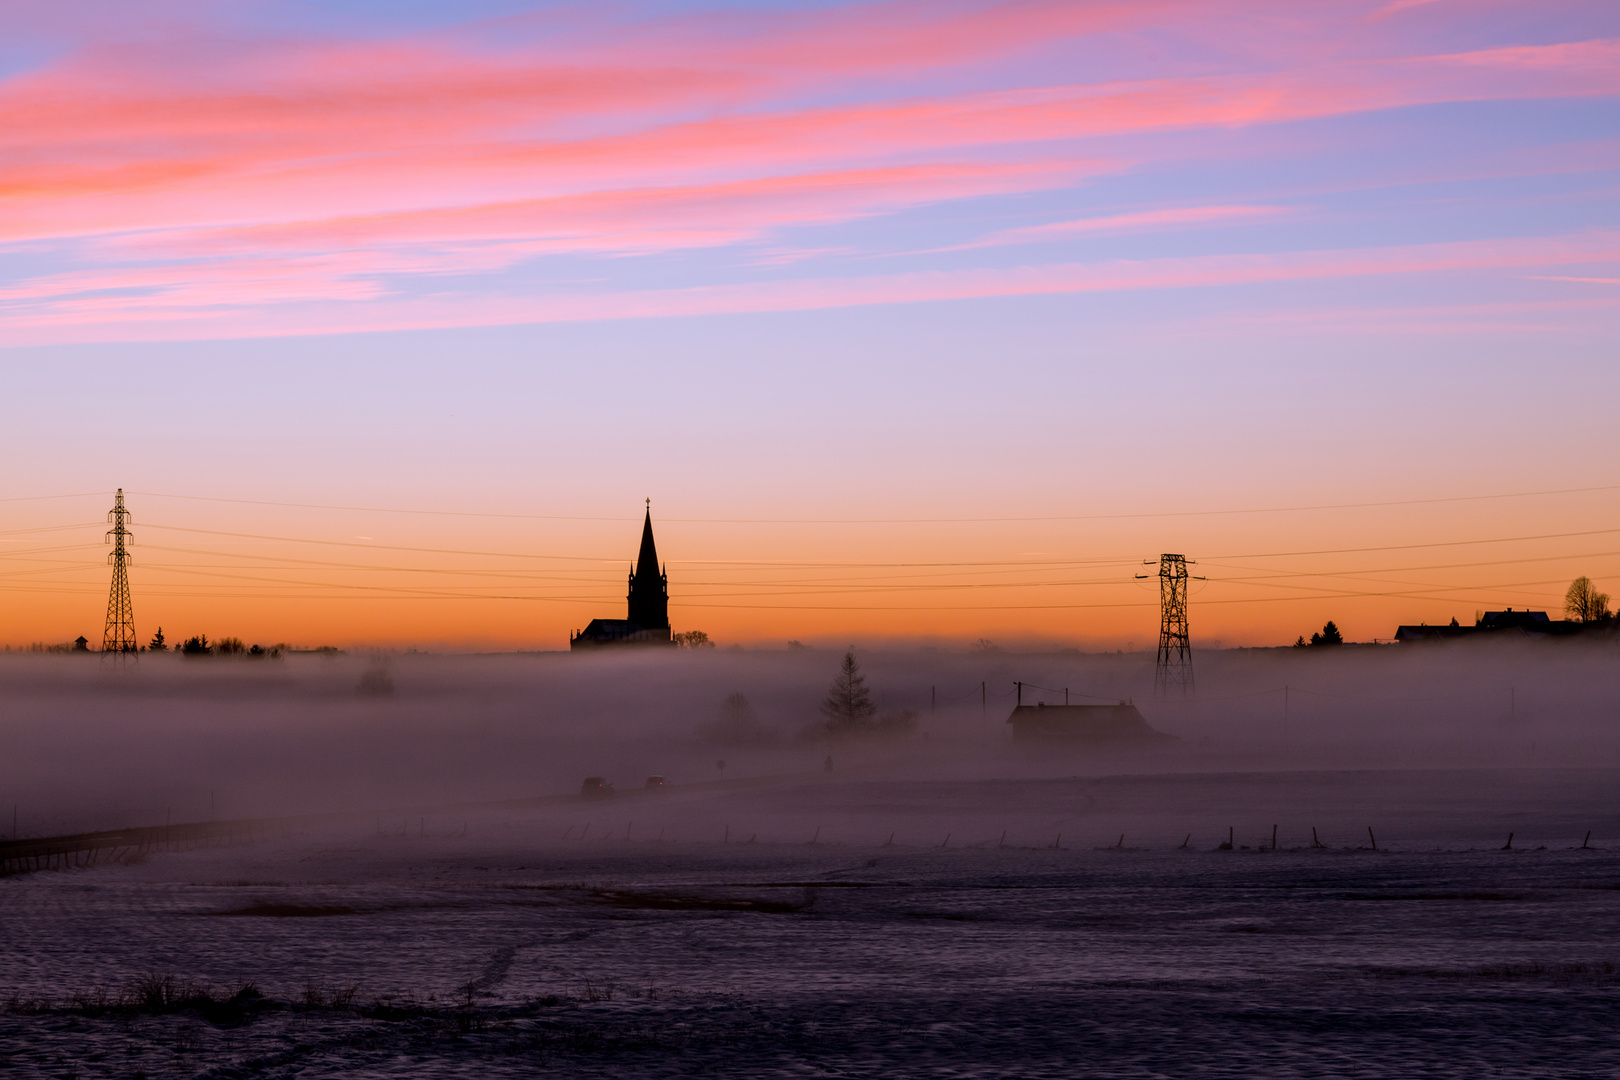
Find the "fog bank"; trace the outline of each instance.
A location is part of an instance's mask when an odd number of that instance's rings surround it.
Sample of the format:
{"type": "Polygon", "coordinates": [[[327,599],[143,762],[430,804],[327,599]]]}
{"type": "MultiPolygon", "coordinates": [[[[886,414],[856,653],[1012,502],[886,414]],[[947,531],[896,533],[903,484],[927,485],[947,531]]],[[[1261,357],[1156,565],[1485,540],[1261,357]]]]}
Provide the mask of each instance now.
{"type": "Polygon", "coordinates": [[[1609,642],[1529,642],[1437,646],[1201,652],[1195,659],[1197,691],[1189,697],[1155,698],[1152,655],[856,650],[879,709],[917,713],[911,736],[865,740],[806,739],[843,654],[826,650],[647,652],[486,656],[294,656],[260,661],[145,656],[129,671],[88,655],[0,655],[0,831],[9,834],[14,803],[22,836],[131,825],[334,811],[377,811],[577,794],[582,777],[603,775],[624,793],[661,774],[674,786],[824,775],[829,756],[838,779],[953,780],[1361,769],[1549,768],[1620,765],[1620,652],[1609,642]],[[1134,701],[1151,725],[1177,739],[1146,749],[1014,745],[1006,721],[1019,679],[1028,703],[1134,701]],[[744,696],[752,724],[744,741],[727,740],[719,721],[726,698],[744,696]]]}

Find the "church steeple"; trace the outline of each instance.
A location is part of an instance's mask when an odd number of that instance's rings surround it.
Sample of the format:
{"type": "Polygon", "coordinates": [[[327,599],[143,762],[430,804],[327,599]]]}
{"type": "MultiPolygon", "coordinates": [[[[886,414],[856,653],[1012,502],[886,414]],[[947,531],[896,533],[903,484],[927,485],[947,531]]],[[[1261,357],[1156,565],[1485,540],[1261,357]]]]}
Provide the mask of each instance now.
{"type": "Polygon", "coordinates": [[[650,516],[650,499],[648,499],[646,515],[636,567],[629,577],[628,604],[628,621],[648,630],[669,632],[667,574],[660,572],[650,516]]]}

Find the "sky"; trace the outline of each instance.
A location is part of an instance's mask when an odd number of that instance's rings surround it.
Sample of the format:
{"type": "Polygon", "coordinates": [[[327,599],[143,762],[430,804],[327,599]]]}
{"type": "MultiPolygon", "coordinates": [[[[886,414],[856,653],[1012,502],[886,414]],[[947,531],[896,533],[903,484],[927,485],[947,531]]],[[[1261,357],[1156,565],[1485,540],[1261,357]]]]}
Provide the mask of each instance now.
{"type": "Polygon", "coordinates": [[[1194,558],[1194,645],[1285,644],[1333,619],[1356,641],[1506,606],[1556,609],[1576,574],[1620,595],[1616,390],[1620,390],[1620,8],[1609,2],[1462,0],[523,4],[514,2],[49,4],[0,0],[0,643],[100,639],[107,589],[105,513],[122,487],[135,521],[136,630],[295,643],[465,649],[557,649],[592,617],[618,617],[648,498],[669,572],[674,626],[751,647],[889,641],[1149,648],[1158,630],[1154,560],[1167,551],[1194,558]]]}

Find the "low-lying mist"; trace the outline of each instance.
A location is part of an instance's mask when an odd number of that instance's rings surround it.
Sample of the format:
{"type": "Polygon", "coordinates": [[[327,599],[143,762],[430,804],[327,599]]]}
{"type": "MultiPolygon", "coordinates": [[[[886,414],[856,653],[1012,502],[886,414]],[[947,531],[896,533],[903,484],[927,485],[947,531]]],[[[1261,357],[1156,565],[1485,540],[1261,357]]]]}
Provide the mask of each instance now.
{"type": "Polygon", "coordinates": [[[910,733],[830,740],[813,729],[843,654],[832,651],[632,651],[586,655],[295,655],[254,661],[148,654],[122,671],[93,655],[0,655],[0,831],[28,836],[134,825],[340,811],[365,812],[577,794],[585,776],[601,776],[627,793],[659,774],[674,788],[751,778],[835,775],[844,778],[946,781],[1160,773],[1609,766],[1620,763],[1620,654],[1615,642],[1502,641],[1451,645],[1207,651],[1195,655],[1196,693],[1155,697],[1153,655],[857,650],[862,672],[880,711],[917,714],[910,733]],[[1134,700],[1151,726],[1177,739],[1137,749],[1013,743],[1007,723],[1017,680],[1024,681],[1024,704],[1134,700]]]}

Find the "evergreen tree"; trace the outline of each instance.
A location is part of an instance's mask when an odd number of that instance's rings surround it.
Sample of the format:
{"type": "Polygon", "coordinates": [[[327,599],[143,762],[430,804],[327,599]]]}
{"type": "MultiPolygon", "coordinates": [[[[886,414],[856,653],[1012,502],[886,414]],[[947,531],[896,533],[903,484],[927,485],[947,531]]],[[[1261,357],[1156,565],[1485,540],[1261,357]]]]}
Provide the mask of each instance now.
{"type": "Polygon", "coordinates": [[[843,659],[839,673],[821,707],[822,713],[828,717],[827,729],[832,732],[856,730],[870,726],[871,719],[877,711],[859,668],[853,651],[848,651],[843,659]]]}
{"type": "Polygon", "coordinates": [[[168,648],[161,626],[159,626],[154,634],[147,649],[152,652],[165,652],[168,648]]]}
{"type": "Polygon", "coordinates": [[[1341,632],[1333,621],[1329,620],[1324,626],[1320,633],[1313,633],[1310,644],[1314,646],[1327,646],[1342,645],[1344,640],[1341,632]]]}

